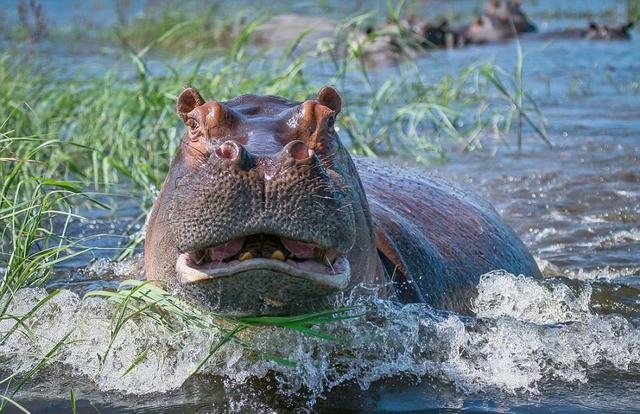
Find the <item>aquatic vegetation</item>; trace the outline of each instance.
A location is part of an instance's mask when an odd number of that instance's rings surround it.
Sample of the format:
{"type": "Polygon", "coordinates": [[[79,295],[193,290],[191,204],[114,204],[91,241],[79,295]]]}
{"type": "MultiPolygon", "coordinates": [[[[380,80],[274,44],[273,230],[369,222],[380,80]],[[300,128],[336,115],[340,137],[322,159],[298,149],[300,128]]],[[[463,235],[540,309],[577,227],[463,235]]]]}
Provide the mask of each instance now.
{"type": "MultiPolygon", "coordinates": [[[[197,373],[226,343],[231,341],[251,351],[256,352],[252,347],[250,339],[242,339],[241,332],[261,327],[268,327],[293,330],[306,335],[332,341],[344,340],[317,330],[313,326],[328,324],[362,316],[357,307],[344,307],[311,313],[288,316],[262,316],[232,317],[203,310],[176,295],[148,282],[133,280],[127,280],[122,282],[116,292],[101,290],[90,291],[85,297],[99,296],[107,298],[118,305],[112,328],[111,339],[105,353],[99,358],[104,359],[124,324],[133,317],[146,317],[151,319],[170,333],[176,334],[186,329],[199,329],[216,333],[222,338],[213,344],[193,373],[197,373]]],[[[295,361],[289,360],[287,355],[262,355],[258,354],[259,358],[270,360],[288,365],[295,365],[295,361]]],[[[123,374],[124,376],[143,361],[147,350],[145,350],[123,374]]]]}
{"type": "MultiPolygon", "coordinates": [[[[11,131],[0,132],[0,147],[1,151],[0,170],[4,172],[0,187],[0,274],[0,321],[15,321],[14,325],[0,335],[0,347],[13,335],[20,334],[31,336],[28,319],[60,291],[54,290],[33,304],[32,308],[24,315],[16,316],[9,311],[20,289],[43,286],[54,270],[55,266],[88,250],[80,244],[80,240],[73,240],[67,237],[67,230],[70,222],[77,217],[71,205],[78,205],[73,199],[79,197],[101,206],[105,206],[77,188],[75,183],[24,174],[22,170],[28,170],[31,164],[41,162],[36,159],[56,145],[65,145],[55,139],[49,140],[38,137],[22,137],[12,136],[11,131]]],[[[37,372],[42,368],[64,343],[66,337],[55,343],[40,356],[41,360],[19,378],[10,375],[0,380],[7,391],[0,402],[0,410],[8,403],[21,410],[21,406],[10,398],[37,372]]],[[[1,128],[6,127],[6,119],[1,128]]]]}
{"type": "Polygon", "coordinates": [[[640,21],[640,1],[638,0],[627,0],[626,5],[626,16],[628,21],[631,22],[636,22],[640,21]]]}

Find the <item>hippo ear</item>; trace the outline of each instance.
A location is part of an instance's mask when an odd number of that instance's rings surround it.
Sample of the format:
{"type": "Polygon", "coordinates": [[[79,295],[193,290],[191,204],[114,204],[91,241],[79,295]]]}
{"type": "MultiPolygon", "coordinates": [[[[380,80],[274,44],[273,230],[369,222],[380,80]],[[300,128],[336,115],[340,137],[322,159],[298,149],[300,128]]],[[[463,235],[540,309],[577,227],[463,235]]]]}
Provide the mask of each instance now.
{"type": "Polygon", "coordinates": [[[484,25],[484,21],[482,17],[483,16],[477,16],[475,20],[475,24],[480,25],[478,26],[482,26],[484,25]]]}
{"type": "Polygon", "coordinates": [[[628,21],[626,25],[623,26],[624,31],[625,30],[628,30],[634,27],[635,24],[636,23],[632,21],[628,21]]]}
{"type": "Polygon", "coordinates": [[[440,26],[441,29],[445,29],[448,28],[449,24],[448,20],[445,18],[444,17],[441,21],[440,26]]]}
{"type": "Polygon", "coordinates": [[[589,28],[593,30],[597,30],[598,28],[598,26],[596,22],[592,21],[590,21],[589,24],[589,28]]]}
{"type": "Polygon", "coordinates": [[[338,114],[341,110],[341,98],[337,91],[333,88],[329,86],[324,86],[318,93],[316,100],[321,104],[329,108],[334,111],[338,114]]]}
{"type": "Polygon", "coordinates": [[[179,116],[186,122],[188,113],[198,106],[199,106],[205,103],[204,99],[201,96],[198,91],[192,88],[187,88],[180,94],[177,100],[176,106],[176,110],[179,116]]]}

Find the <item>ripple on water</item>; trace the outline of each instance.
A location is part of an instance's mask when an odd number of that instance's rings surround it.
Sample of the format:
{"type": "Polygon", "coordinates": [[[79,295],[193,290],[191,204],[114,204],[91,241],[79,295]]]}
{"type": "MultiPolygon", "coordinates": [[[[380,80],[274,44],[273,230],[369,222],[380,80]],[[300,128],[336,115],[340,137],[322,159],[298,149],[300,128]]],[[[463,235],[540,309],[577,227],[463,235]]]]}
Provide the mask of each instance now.
{"type": "MultiPolygon", "coordinates": [[[[346,343],[330,342],[282,330],[264,329],[247,338],[261,353],[284,356],[298,363],[293,367],[258,358],[233,343],[227,346],[218,355],[225,363],[206,366],[205,373],[224,379],[225,386],[232,387],[273,374],[280,396],[304,398],[310,405],[337,386],[355,382],[364,390],[377,381],[400,376],[451,384],[462,393],[496,391],[511,393],[539,393],[540,386],[551,382],[586,383],[604,367],[626,375],[640,375],[640,329],[620,315],[595,313],[589,307],[592,291],[588,283],[576,289],[562,283],[535,280],[498,271],[483,275],[475,302],[476,318],[435,311],[422,304],[401,305],[372,296],[362,298],[354,294],[343,298],[342,304],[368,306],[367,316],[324,328],[326,332],[346,339],[346,343]]],[[[148,318],[136,318],[126,322],[106,358],[100,360],[109,345],[114,306],[101,298],[82,299],[72,291],[64,290],[38,310],[27,324],[33,335],[14,335],[0,347],[0,356],[13,372],[24,373],[37,364],[41,357],[70,332],[68,340],[51,362],[62,370],[91,380],[98,390],[142,394],[178,389],[190,377],[211,345],[221,338],[218,332],[196,330],[170,335],[148,318]],[[122,373],[146,350],[146,358],[127,376],[122,373]]],[[[47,293],[41,289],[26,289],[18,292],[9,312],[22,316],[47,293]]],[[[0,332],[9,329],[14,322],[0,321],[0,332]]]]}

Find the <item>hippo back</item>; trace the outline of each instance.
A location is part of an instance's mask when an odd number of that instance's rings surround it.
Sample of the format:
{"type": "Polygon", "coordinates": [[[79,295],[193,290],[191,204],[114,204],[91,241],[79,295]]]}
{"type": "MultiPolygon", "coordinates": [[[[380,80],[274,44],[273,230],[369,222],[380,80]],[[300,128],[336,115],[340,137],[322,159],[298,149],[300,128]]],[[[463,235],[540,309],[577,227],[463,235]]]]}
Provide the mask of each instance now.
{"type": "Polygon", "coordinates": [[[534,260],[514,231],[504,222],[492,206],[482,199],[454,186],[443,179],[426,175],[412,169],[402,169],[377,161],[361,158],[354,158],[368,199],[375,227],[378,251],[389,276],[393,281],[400,299],[409,302],[425,302],[437,308],[466,312],[470,311],[471,300],[475,295],[475,288],[481,275],[494,269],[503,269],[515,274],[540,276],[540,272],[534,260]]]}

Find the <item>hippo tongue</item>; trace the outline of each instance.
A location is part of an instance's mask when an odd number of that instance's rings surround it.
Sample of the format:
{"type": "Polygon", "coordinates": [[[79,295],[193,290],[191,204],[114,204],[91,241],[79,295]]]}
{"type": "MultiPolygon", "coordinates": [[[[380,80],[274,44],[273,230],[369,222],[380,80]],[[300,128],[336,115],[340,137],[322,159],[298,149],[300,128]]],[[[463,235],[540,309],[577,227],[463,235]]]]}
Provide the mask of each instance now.
{"type": "Polygon", "coordinates": [[[245,238],[239,238],[217,246],[209,248],[209,254],[212,261],[221,261],[234,255],[238,253],[242,248],[245,242],[245,238]]]}
{"type": "Polygon", "coordinates": [[[314,257],[314,253],[316,245],[299,241],[282,238],[281,237],[281,241],[285,248],[298,258],[303,259],[310,259],[314,257]]]}

